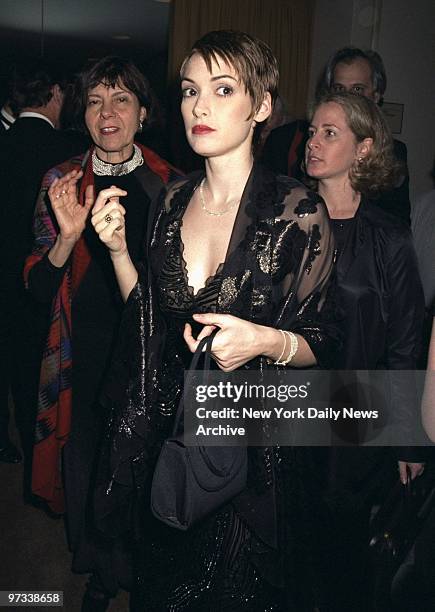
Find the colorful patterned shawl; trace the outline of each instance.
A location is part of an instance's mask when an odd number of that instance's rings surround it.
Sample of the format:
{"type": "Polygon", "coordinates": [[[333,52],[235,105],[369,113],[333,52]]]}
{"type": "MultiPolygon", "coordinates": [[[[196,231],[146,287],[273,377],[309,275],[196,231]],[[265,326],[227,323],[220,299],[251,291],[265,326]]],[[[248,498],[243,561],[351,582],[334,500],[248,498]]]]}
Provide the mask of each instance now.
{"type": "MultiPolygon", "coordinates": [[[[53,301],[48,336],[42,356],[32,474],[32,489],[35,494],[46,500],[50,508],[57,513],[65,512],[61,464],[62,449],[66,442],[70,431],[72,404],[71,374],[72,370],[72,349],[71,345],[72,333],[71,308],[72,299],[84,276],[90,261],[90,256],[84,240],[80,238],[76,245],[59,289],[53,301]]],[[[82,168],[84,172],[79,191],[80,203],[84,202],[84,194],[86,187],[94,182],[92,168],[91,155],[87,153],[60,164],[49,171],[44,177],[35,212],[34,229],[35,240],[32,253],[26,260],[24,274],[26,286],[31,268],[43,258],[53,245],[58,233],[53,216],[47,207],[48,197],[47,192],[54,179],[62,176],[74,169],[82,168]]],[[[139,144],[148,168],[165,183],[181,175],[174,168],[149,149],[139,144]]]]}

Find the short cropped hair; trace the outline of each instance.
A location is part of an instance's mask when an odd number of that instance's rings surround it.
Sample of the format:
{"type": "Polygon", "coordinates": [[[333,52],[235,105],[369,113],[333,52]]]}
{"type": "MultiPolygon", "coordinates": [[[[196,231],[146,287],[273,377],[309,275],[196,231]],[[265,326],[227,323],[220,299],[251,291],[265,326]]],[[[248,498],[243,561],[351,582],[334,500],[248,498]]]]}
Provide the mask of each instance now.
{"type": "Polygon", "coordinates": [[[373,143],[367,155],[361,160],[357,160],[349,172],[349,179],[354,190],[368,196],[372,196],[382,191],[391,189],[394,185],[398,175],[402,169],[399,162],[394,159],[393,141],[391,132],[381,111],[374,101],[363,96],[348,92],[337,93],[331,92],[325,94],[317,101],[312,113],[312,116],[321,105],[333,102],[339,105],[345,113],[347,124],[354,135],[358,144],[366,138],[371,138],[373,143]]]}
{"type": "Polygon", "coordinates": [[[36,108],[44,106],[48,104],[53,96],[52,89],[57,84],[63,91],[67,84],[67,80],[64,74],[56,67],[45,61],[39,59],[34,61],[29,60],[24,64],[16,67],[15,72],[12,78],[10,104],[13,111],[17,114],[25,108],[36,108]]]}
{"type": "Polygon", "coordinates": [[[219,30],[209,32],[195,42],[190,53],[184,60],[180,70],[180,74],[182,78],[187,61],[197,52],[204,60],[209,71],[211,71],[213,61],[218,63],[220,58],[233,67],[251,98],[253,107],[251,117],[258,111],[267,92],[270,93],[273,105],[278,93],[278,87],[279,73],[277,60],[268,45],[259,39],[240,31],[226,30],[219,30]]]}
{"type": "Polygon", "coordinates": [[[355,47],[345,47],[335,52],[329,59],[322,73],[317,85],[316,92],[316,98],[320,98],[324,93],[332,89],[334,81],[334,74],[337,64],[342,62],[348,64],[352,63],[358,59],[362,59],[368,62],[371,70],[371,76],[374,92],[379,94],[380,99],[382,100],[387,84],[387,79],[384,65],[381,56],[376,52],[371,50],[365,51],[355,47]]]}
{"type": "Polygon", "coordinates": [[[78,76],[75,91],[76,115],[76,124],[86,132],[85,119],[85,115],[89,91],[100,84],[102,84],[108,87],[113,87],[122,85],[136,96],[140,105],[146,108],[147,112],[147,124],[153,112],[154,101],[154,97],[147,79],[135,64],[130,59],[114,56],[108,56],[99,60],[83,71],[78,76]]]}

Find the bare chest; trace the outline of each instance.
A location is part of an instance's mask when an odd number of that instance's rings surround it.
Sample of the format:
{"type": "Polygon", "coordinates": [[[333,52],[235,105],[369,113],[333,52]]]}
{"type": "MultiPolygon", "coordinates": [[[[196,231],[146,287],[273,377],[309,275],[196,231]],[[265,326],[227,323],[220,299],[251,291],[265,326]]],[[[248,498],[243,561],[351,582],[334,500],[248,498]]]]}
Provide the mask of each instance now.
{"type": "Polygon", "coordinates": [[[184,215],[181,230],[181,237],[183,245],[183,255],[186,266],[189,284],[193,287],[195,294],[204,286],[208,278],[215,275],[220,264],[224,262],[234,225],[237,209],[232,210],[221,216],[215,216],[207,215],[198,205],[188,206],[184,215]]]}

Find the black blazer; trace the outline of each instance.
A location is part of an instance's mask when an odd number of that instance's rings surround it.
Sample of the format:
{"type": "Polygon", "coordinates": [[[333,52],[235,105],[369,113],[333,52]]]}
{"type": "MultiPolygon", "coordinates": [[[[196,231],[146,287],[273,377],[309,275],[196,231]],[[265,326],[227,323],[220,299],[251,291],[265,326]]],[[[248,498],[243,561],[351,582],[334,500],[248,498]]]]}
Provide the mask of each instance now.
{"type": "Polygon", "coordinates": [[[2,199],[2,214],[8,230],[1,236],[2,258],[7,274],[21,274],[24,260],[31,249],[33,233],[32,228],[34,208],[43,176],[52,167],[86,149],[85,139],[80,135],[54,129],[46,120],[30,117],[17,118],[13,125],[0,140],[0,177],[3,190],[2,199]]]}
{"type": "Polygon", "coordinates": [[[338,256],[337,269],[340,303],[345,313],[344,326],[344,347],[341,353],[339,366],[343,369],[415,369],[419,350],[424,309],[424,297],[410,229],[395,217],[380,210],[370,201],[363,199],[342,253],[338,256]]]}
{"type": "MultiPolygon", "coordinates": [[[[353,227],[349,231],[344,247],[337,260],[337,300],[343,311],[342,327],[343,347],[338,359],[338,370],[416,370],[420,346],[424,311],[424,297],[410,230],[405,224],[394,216],[384,212],[370,201],[362,199],[353,227]]],[[[334,512],[354,511],[359,510],[371,500],[373,494],[378,493],[385,485],[386,474],[392,469],[394,474],[395,459],[406,461],[424,461],[426,457],[425,449],[403,446],[392,448],[375,447],[353,448],[319,448],[313,451],[319,472],[319,480],[323,481],[325,498],[334,512]]],[[[405,420],[417,418],[414,405],[408,405],[403,399],[403,390],[398,389],[395,394],[396,407],[401,410],[405,420]]]]}

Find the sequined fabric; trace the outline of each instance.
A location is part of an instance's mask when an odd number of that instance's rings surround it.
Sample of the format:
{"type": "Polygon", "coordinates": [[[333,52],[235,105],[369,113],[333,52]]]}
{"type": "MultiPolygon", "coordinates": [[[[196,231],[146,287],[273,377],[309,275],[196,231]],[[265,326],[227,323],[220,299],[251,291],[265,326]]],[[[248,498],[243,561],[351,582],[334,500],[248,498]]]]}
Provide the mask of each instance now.
{"type": "MultiPolygon", "coordinates": [[[[248,487],[232,504],[208,520],[203,528],[184,534],[149,521],[149,483],[161,443],[169,434],[182,383],[183,369],[189,359],[181,337],[184,324],[194,312],[215,310],[267,325],[295,331],[305,337],[320,365],[330,365],[338,345],[335,321],[328,297],[328,282],[332,272],[334,245],[325,206],[319,197],[288,177],[278,177],[256,165],[247,183],[237,215],[225,261],[197,295],[188,287],[180,240],[180,228],[185,210],[202,177],[200,173],[179,181],[168,191],[154,230],[146,265],[127,303],[118,352],[106,386],[105,401],[111,419],[100,465],[95,512],[99,528],[113,535],[132,528],[142,543],[137,585],[145,603],[136,610],[241,610],[258,611],[311,609],[288,603],[297,599],[287,594],[284,606],[280,600],[282,591],[296,591],[298,583],[286,568],[294,567],[294,551],[304,550],[296,542],[304,531],[299,524],[295,530],[295,513],[301,499],[298,473],[280,484],[283,458],[289,459],[282,449],[250,449],[248,487]]],[[[261,370],[267,366],[265,360],[257,358],[245,366],[261,370]]]]}
{"type": "MultiPolygon", "coordinates": [[[[216,610],[240,611],[244,610],[273,611],[283,610],[277,605],[281,593],[275,590],[261,577],[252,560],[251,551],[254,544],[258,546],[255,536],[234,509],[232,505],[228,505],[198,527],[186,533],[180,534],[162,524],[145,511],[144,530],[146,535],[138,549],[137,580],[134,597],[135,601],[134,610],[164,610],[170,612],[216,610]]],[[[189,285],[180,232],[181,224],[176,225],[171,246],[157,281],[157,292],[159,309],[166,322],[166,342],[162,362],[162,372],[157,397],[157,408],[163,416],[173,416],[182,390],[184,369],[188,367],[191,357],[182,338],[184,322],[193,323],[191,316],[194,312],[216,312],[217,299],[221,282],[222,264],[196,294],[189,285]]]]}

